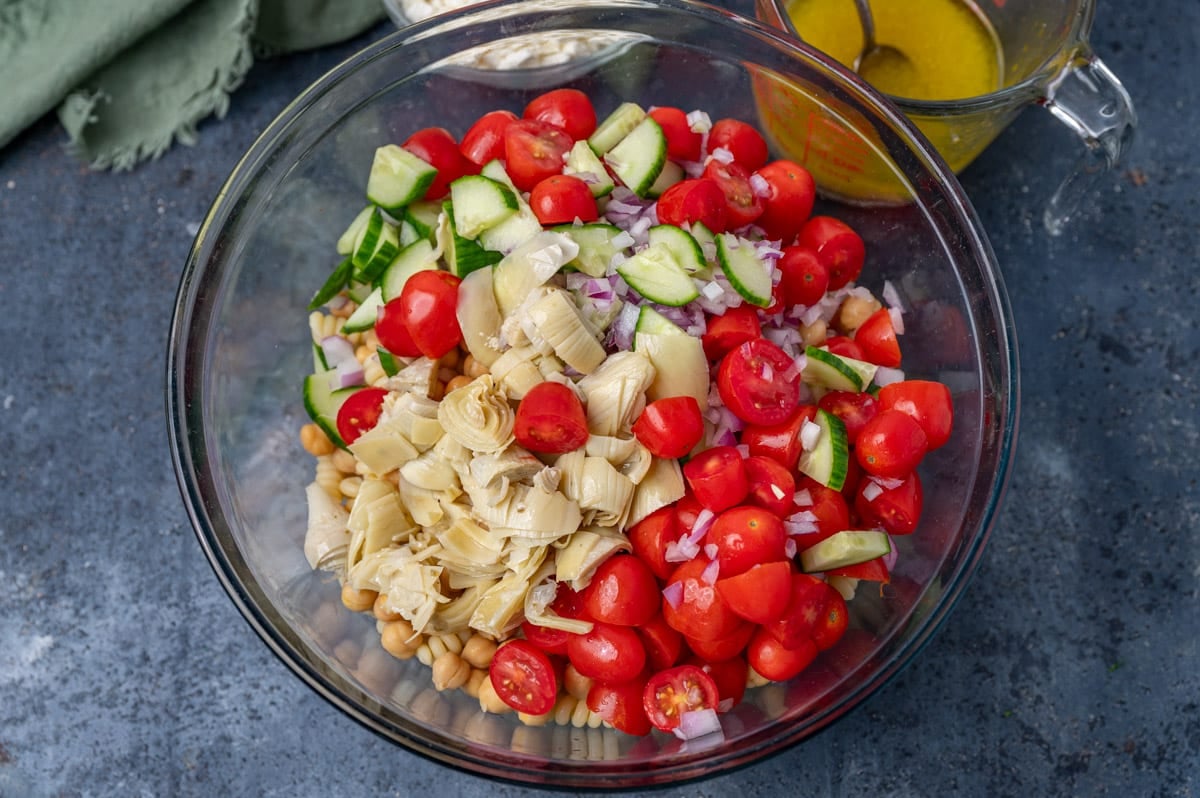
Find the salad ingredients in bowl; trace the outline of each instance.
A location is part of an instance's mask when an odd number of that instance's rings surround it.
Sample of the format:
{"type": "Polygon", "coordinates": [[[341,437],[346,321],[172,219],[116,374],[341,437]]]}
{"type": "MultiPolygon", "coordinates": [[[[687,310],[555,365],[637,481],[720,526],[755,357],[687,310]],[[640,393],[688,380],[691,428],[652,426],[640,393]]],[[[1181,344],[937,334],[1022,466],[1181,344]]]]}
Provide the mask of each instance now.
{"type": "Polygon", "coordinates": [[[303,550],[311,566],[336,575],[346,609],[374,615],[383,649],[398,659],[421,658],[437,690],[463,689],[488,713],[516,712],[522,723],[603,724],[635,736],[658,730],[689,740],[721,738],[723,718],[750,689],[795,678],[844,638],[858,592],[887,586],[899,555],[894,539],[917,531],[924,499],[918,466],[953,435],[952,392],[938,381],[904,379],[902,346],[907,310],[897,287],[885,279],[870,291],[870,252],[851,224],[813,211],[817,188],[804,166],[772,157],[753,124],[692,109],[623,102],[600,114],[587,93],[565,87],[536,96],[522,109],[492,108],[456,138],[444,128],[423,128],[377,149],[364,186],[367,202],[335,245],[341,259],[310,302],[314,371],[304,382],[303,446],[317,459],[303,550]]]}

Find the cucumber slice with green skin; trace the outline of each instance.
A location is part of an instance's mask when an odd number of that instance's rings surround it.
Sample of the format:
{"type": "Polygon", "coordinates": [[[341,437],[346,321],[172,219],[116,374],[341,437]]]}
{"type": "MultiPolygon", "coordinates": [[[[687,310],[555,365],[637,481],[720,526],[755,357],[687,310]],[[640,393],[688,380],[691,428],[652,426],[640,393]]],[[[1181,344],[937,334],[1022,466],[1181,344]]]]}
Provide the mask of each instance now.
{"type": "Polygon", "coordinates": [[[385,303],[399,296],[407,280],[418,271],[438,269],[436,252],[429,239],[421,238],[404,248],[388,266],[380,278],[379,286],[385,303]]]}
{"type": "Polygon", "coordinates": [[[871,383],[878,368],[875,364],[835,354],[824,349],[808,346],[805,351],[806,365],[802,372],[802,378],[804,382],[837,391],[862,392],[871,383]]]}
{"type": "Polygon", "coordinates": [[[500,261],[503,256],[500,252],[487,250],[476,240],[460,236],[455,225],[452,204],[447,200],[443,205],[447,233],[443,242],[444,248],[443,256],[450,272],[461,278],[475,270],[491,266],[500,261]]]}
{"type": "Polygon", "coordinates": [[[369,205],[358,214],[339,238],[336,245],[336,250],[338,254],[345,256],[352,255],[361,233],[376,210],[375,205],[369,205]]]}
{"type": "Polygon", "coordinates": [[[555,226],[551,229],[568,236],[579,246],[579,254],[567,266],[593,277],[601,277],[605,275],[614,255],[626,252],[625,248],[617,245],[613,241],[624,232],[614,225],[603,223],[592,223],[577,226],[569,224],[555,226]]]}
{"type": "Polygon", "coordinates": [[[484,249],[502,255],[510,252],[542,230],[541,223],[526,202],[518,196],[518,211],[494,227],[484,231],[480,235],[478,241],[484,249]]]}
{"type": "Polygon", "coordinates": [[[369,296],[374,289],[373,284],[361,283],[351,280],[350,284],[347,288],[347,296],[353,301],[360,304],[369,296]]]}
{"type": "Polygon", "coordinates": [[[747,302],[759,307],[768,307],[772,300],[772,281],[768,265],[758,254],[752,242],[729,233],[722,233],[716,237],[718,263],[734,289],[747,302]]]}
{"type": "Polygon", "coordinates": [[[814,448],[802,452],[797,465],[799,471],[809,476],[821,484],[834,490],[842,490],[848,470],[849,450],[848,439],[844,424],[838,417],[822,409],[818,409],[813,422],[821,429],[814,448]]]}
{"type": "Polygon", "coordinates": [[[687,272],[693,274],[704,271],[707,265],[702,249],[696,239],[688,231],[673,225],[661,224],[650,228],[648,232],[648,240],[651,245],[661,244],[667,247],[681,267],[687,272]]]}
{"type": "Polygon", "coordinates": [[[617,266],[617,271],[633,289],[646,299],[667,306],[681,306],[697,298],[699,292],[693,279],[679,264],[666,245],[651,245],[617,266]]]}
{"type": "Polygon", "coordinates": [[[600,122],[596,129],[587,140],[588,145],[597,156],[603,156],[638,126],[646,117],[646,112],[637,104],[630,102],[625,102],[618,106],[610,115],[600,122]]]}
{"type": "Polygon", "coordinates": [[[354,269],[352,259],[348,257],[340,262],[311,300],[308,306],[308,310],[315,310],[331,300],[350,284],[354,269]]]}
{"type": "Polygon", "coordinates": [[[716,241],[716,235],[700,221],[696,221],[689,225],[689,232],[701,247],[702,253],[706,245],[710,245],[715,253],[716,241]]]}
{"type": "Polygon", "coordinates": [[[399,251],[399,238],[397,228],[383,219],[383,213],[376,209],[361,232],[361,238],[356,244],[352,258],[355,267],[354,278],[357,282],[372,283],[399,251]]]}
{"type": "Polygon", "coordinates": [[[669,188],[683,179],[684,175],[684,170],[680,165],[670,160],[666,160],[658,176],[647,192],[647,197],[652,198],[657,198],[669,188]]]}
{"type": "Polygon", "coordinates": [[[599,198],[608,195],[616,186],[600,159],[585,140],[575,142],[567,157],[565,164],[570,173],[574,173],[580,176],[587,175],[586,181],[593,197],[599,198]]]}
{"type": "Polygon", "coordinates": [[[800,553],[801,569],[807,573],[817,573],[858,564],[886,555],[892,550],[888,535],[884,532],[876,530],[845,530],[835,534],[800,553]]]}
{"type": "Polygon", "coordinates": [[[332,389],[332,371],[322,371],[307,376],[304,383],[303,394],[305,409],[310,417],[325,433],[335,445],[343,449],[347,446],[338,432],[336,421],[338,412],[346,400],[365,386],[356,386],[339,389],[332,389]]]}
{"type": "Polygon", "coordinates": [[[647,397],[651,400],[676,396],[693,396],[702,411],[706,409],[709,386],[709,369],[701,340],[687,333],[650,306],[642,306],[636,323],[633,346],[635,350],[644,352],[656,369],[656,376],[647,390],[647,397]]]}
{"type": "Polygon", "coordinates": [[[404,209],[403,221],[412,226],[418,235],[433,240],[438,224],[438,218],[441,212],[441,205],[435,202],[419,201],[410,204],[404,209]]]}
{"type": "Polygon", "coordinates": [[[399,226],[399,242],[401,249],[410,245],[422,237],[413,225],[406,220],[401,219],[399,226]]]}
{"type": "Polygon", "coordinates": [[[603,156],[604,162],[622,183],[639,197],[648,197],[652,187],[662,171],[666,162],[666,138],[659,124],[647,116],[625,137],[603,156]]]}
{"type": "Polygon", "coordinates": [[[342,328],[342,332],[346,333],[359,332],[369,329],[374,326],[379,309],[384,303],[381,288],[375,288],[362,302],[354,312],[346,321],[342,328]]]}
{"type": "Polygon", "coordinates": [[[395,216],[399,216],[407,205],[422,198],[438,174],[436,168],[398,145],[390,144],[378,148],[375,153],[367,184],[367,199],[395,216]]]}
{"type": "Polygon", "coordinates": [[[476,239],[484,231],[494,227],[518,211],[518,204],[513,190],[505,184],[481,175],[467,175],[453,181],[450,186],[450,201],[454,216],[455,229],[463,238],[476,239]]]}
{"type": "Polygon", "coordinates": [[[381,346],[378,346],[376,350],[382,368],[385,374],[390,377],[398,373],[404,364],[400,359],[381,346]]]}
{"type": "Polygon", "coordinates": [[[500,160],[493,160],[486,163],[481,169],[480,174],[483,176],[501,183],[515,190],[515,187],[503,164],[500,160]]]}
{"type": "Polygon", "coordinates": [[[321,346],[315,342],[312,344],[313,352],[314,372],[325,372],[331,370],[325,356],[324,351],[321,346]]]}

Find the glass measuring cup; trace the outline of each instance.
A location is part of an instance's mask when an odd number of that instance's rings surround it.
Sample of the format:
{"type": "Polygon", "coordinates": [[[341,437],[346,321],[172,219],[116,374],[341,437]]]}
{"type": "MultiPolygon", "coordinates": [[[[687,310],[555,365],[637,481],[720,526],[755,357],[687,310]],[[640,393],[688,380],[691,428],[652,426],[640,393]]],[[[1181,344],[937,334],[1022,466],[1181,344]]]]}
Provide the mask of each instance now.
{"type": "MultiPolygon", "coordinates": [[[[963,170],[1028,104],[1044,105],[1085,143],[1085,152],[1052,196],[1043,214],[1048,231],[1057,235],[1077,209],[1082,198],[1100,177],[1115,167],[1131,141],[1137,119],[1129,96],[1119,80],[1091,50],[1088,39],[1095,12],[1095,0],[958,0],[977,17],[998,48],[999,88],[978,96],[941,100],[920,100],[888,95],[927,137],[955,172],[963,170]]],[[[866,204],[894,204],[907,193],[860,138],[843,135],[850,123],[832,107],[818,108],[794,94],[775,92],[767,81],[755,85],[761,118],[778,148],[820,175],[819,183],[839,198],[866,204]]],[[[787,9],[793,0],[755,0],[758,18],[803,40],[805,32],[797,30],[787,9]]],[[[846,5],[845,12],[854,15],[853,0],[821,0],[825,3],[846,5]]],[[[862,45],[860,29],[857,40],[844,43],[848,51],[857,52],[862,45]]],[[[906,0],[873,0],[877,7],[906,0]]]]}

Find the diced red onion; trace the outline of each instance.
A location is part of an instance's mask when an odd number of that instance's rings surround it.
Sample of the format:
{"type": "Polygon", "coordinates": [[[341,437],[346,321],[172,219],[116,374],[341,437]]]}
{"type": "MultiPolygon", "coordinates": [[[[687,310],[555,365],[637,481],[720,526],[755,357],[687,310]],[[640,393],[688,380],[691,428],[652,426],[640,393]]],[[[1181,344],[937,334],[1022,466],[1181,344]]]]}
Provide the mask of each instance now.
{"type": "Polygon", "coordinates": [[[354,346],[347,338],[337,335],[332,335],[322,339],[320,343],[326,362],[331,368],[335,368],[343,363],[351,361],[357,362],[354,346]]]}
{"type": "Polygon", "coordinates": [[[631,350],[633,337],[640,308],[632,303],[627,303],[621,309],[616,318],[611,324],[609,332],[609,342],[616,348],[622,350],[631,350]]]}
{"type": "Polygon", "coordinates": [[[742,457],[744,459],[750,457],[749,446],[746,444],[739,444],[735,447],[742,457]]]}
{"type": "Polygon", "coordinates": [[[599,176],[592,172],[588,171],[583,171],[579,172],[573,172],[574,176],[578,178],[587,184],[592,185],[600,182],[599,176]]]}
{"type": "Polygon", "coordinates": [[[718,559],[712,559],[705,567],[701,573],[700,578],[705,584],[712,585],[717,581],[720,563],[718,559]]]}
{"type": "Polygon", "coordinates": [[[712,734],[721,734],[722,730],[719,718],[715,709],[711,708],[683,711],[679,716],[679,725],[672,731],[678,738],[686,741],[712,734]]]}
{"type": "Polygon", "coordinates": [[[704,171],[705,165],[702,161],[683,161],[678,163],[683,169],[688,178],[696,179],[702,176],[704,171]]]}
{"type": "Polygon", "coordinates": [[[786,494],[781,487],[774,483],[769,483],[768,488],[773,496],[778,500],[783,498],[786,494]]]}
{"type": "Polygon", "coordinates": [[[882,291],[882,297],[885,303],[890,307],[895,308],[903,312],[905,309],[898,292],[891,281],[885,280],[882,291]]]}
{"type": "Polygon", "coordinates": [[[804,489],[797,490],[793,499],[793,505],[800,507],[805,507],[812,506],[814,503],[811,492],[808,488],[802,488],[804,489]]]}
{"type": "Polygon", "coordinates": [[[627,231],[623,231],[612,238],[610,243],[619,248],[626,248],[634,246],[636,240],[627,231]]]}
{"type": "Polygon", "coordinates": [[[799,435],[802,449],[806,451],[812,451],[817,444],[821,431],[820,426],[811,421],[806,419],[802,425],[799,435]]]}
{"type": "Polygon", "coordinates": [[[728,149],[724,147],[717,147],[710,154],[711,158],[719,163],[726,164],[732,163],[735,159],[733,153],[728,149]]]}
{"type": "Polygon", "coordinates": [[[905,331],[905,327],[903,318],[903,314],[901,310],[895,307],[889,307],[888,311],[893,327],[897,335],[903,335],[905,331]]]}
{"type": "Polygon", "coordinates": [[[889,544],[890,548],[888,553],[884,555],[882,561],[890,574],[893,570],[898,558],[899,553],[896,544],[895,539],[889,535],[889,544]]]}
{"type": "Polygon", "coordinates": [[[338,294],[329,300],[326,304],[330,310],[337,310],[345,306],[350,301],[348,297],[343,294],[338,294]]]}
{"type": "Polygon", "coordinates": [[[664,559],[668,562],[686,562],[692,560],[699,554],[700,550],[699,546],[685,535],[680,537],[679,541],[673,541],[668,543],[664,551],[664,559]]]}
{"type": "Polygon", "coordinates": [[[715,301],[723,295],[724,289],[715,281],[711,281],[704,284],[703,288],[701,290],[701,294],[710,300],[715,301]]]}
{"type": "Polygon", "coordinates": [[[905,381],[905,373],[901,370],[882,366],[877,368],[873,380],[877,386],[882,387],[897,382],[905,381]]]}
{"type": "Polygon", "coordinates": [[[883,487],[873,480],[868,482],[868,484],[863,487],[862,494],[863,499],[868,502],[872,502],[881,495],[884,491],[883,487]]]}
{"type": "Polygon", "coordinates": [[[796,541],[793,537],[788,537],[785,541],[785,556],[789,559],[794,558],[798,549],[796,541]]]}
{"type": "Polygon", "coordinates": [[[816,514],[808,510],[802,510],[784,519],[784,527],[788,535],[805,535],[814,533],[819,531],[816,514]]]}
{"type": "Polygon", "coordinates": [[[764,381],[771,382],[774,378],[774,370],[770,363],[765,360],[762,362],[761,375],[764,381]]]}
{"type": "Polygon", "coordinates": [[[891,478],[880,476],[870,476],[871,481],[876,483],[886,490],[892,490],[897,488],[904,484],[905,479],[895,478],[891,478]]]}
{"type": "Polygon", "coordinates": [[[751,174],[748,181],[753,194],[757,197],[766,198],[771,196],[771,187],[767,180],[756,172],[751,174]]]}
{"type": "Polygon", "coordinates": [[[651,226],[651,220],[646,217],[641,217],[633,224],[628,232],[634,237],[635,241],[642,236],[646,234],[651,226]]]}
{"type": "Polygon", "coordinates": [[[686,120],[691,131],[695,133],[706,133],[711,130],[712,124],[711,119],[706,111],[699,110],[693,110],[686,115],[686,120]]]}
{"type": "Polygon", "coordinates": [[[702,540],[711,526],[715,519],[715,513],[711,510],[707,508],[703,508],[698,512],[692,527],[687,536],[690,541],[697,544],[702,540]]]}
{"type": "Polygon", "coordinates": [[[708,543],[703,548],[704,555],[711,560],[716,560],[719,553],[718,545],[714,543],[708,543]]]}
{"type": "Polygon", "coordinates": [[[678,609],[683,597],[683,586],[682,582],[672,582],[662,589],[662,593],[664,600],[674,609],[678,609]]]}
{"type": "Polygon", "coordinates": [[[364,380],[364,371],[362,365],[355,359],[341,362],[337,365],[334,374],[333,381],[336,388],[345,388],[363,384],[364,380]]]}

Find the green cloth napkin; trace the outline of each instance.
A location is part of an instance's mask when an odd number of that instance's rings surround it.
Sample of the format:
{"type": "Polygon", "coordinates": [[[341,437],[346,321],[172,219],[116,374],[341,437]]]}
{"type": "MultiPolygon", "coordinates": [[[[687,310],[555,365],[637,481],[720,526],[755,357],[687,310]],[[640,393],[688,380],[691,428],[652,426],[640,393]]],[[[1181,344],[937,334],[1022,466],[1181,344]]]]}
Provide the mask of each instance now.
{"type": "Polygon", "coordinates": [[[129,169],[143,159],[158,157],[175,142],[194,143],[197,123],[210,116],[223,117],[228,108],[230,94],[240,83],[256,57],[322,46],[353,37],[381,19],[385,11],[378,0],[9,0],[0,0],[0,148],[54,106],[77,154],[96,168],[129,169]]]}

